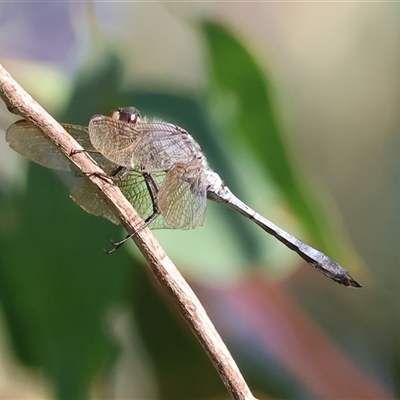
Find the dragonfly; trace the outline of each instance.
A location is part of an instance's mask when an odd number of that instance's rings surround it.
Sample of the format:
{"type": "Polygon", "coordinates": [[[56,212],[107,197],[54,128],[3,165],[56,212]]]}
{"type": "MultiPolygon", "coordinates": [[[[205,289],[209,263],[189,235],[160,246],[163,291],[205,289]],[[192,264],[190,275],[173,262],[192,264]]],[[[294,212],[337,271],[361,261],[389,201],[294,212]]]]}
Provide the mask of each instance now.
{"type": "MultiPolygon", "coordinates": [[[[95,114],[86,126],[67,124],[61,124],[94,159],[94,160],[116,184],[150,229],[191,229],[204,224],[207,199],[226,205],[242,214],[296,253],[312,266],[333,280],[348,287],[362,287],[359,283],[339,264],[320,251],[308,245],[279,227],[255,211],[234,195],[218,174],[211,169],[205,156],[196,140],[184,129],[174,124],[155,119],[142,118],[139,111],[133,107],[115,109],[107,116],[95,114]]],[[[40,130],[28,121],[20,120],[10,126],[6,133],[6,140],[11,148],[30,160],[49,168],[65,170],[70,169],[70,164],[57,147],[50,142],[40,130]]],[[[79,179],[71,189],[71,196],[76,203],[89,213],[107,218],[112,222],[119,223],[103,199],[87,179],[79,179]]],[[[136,233],[135,232],[114,245],[116,249],[136,233]]]]}

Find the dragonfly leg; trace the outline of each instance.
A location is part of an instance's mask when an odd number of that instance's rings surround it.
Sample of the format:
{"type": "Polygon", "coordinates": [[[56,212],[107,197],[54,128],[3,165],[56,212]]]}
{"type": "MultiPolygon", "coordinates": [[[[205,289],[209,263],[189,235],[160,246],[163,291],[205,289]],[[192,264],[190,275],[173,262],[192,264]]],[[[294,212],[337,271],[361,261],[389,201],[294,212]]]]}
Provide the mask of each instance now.
{"type": "MultiPolygon", "coordinates": [[[[91,173],[87,172],[83,172],[81,173],[87,176],[95,176],[99,178],[105,180],[103,181],[109,182],[110,178],[113,181],[118,180],[122,179],[121,178],[117,176],[120,171],[124,169],[124,167],[118,167],[109,173],[101,173],[97,172],[91,173]]],[[[78,175],[76,176],[82,176],[78,171],[77,173],[78,175]]]]}
{"type": "Polygon", "coordinates": [[[71,156],[81,153],[92,153],[99,154],[100,152],[94,149],[81,149],[77,150],[73,150],[70,152],[70,156],[71,156]]]}
{"type": "MultiPolygon", "coordinates": [[[[113,177],[116,177],[120,171],[124,169],[125,168],[121,166],[117,166],[109,175],[113,177]]],[[[124,171],[123,174],[125,173],[124,171]]]]}
{"type": "MultiPolygon", "coordinates": [[[[87,176],[94,176],[99,178],[108,183],[110,183],[110,179],[112,180],[114,179],[113,176],[110,175],[106,173],[101,173],[95,172],[93,173],[83,172],[81,173],[87,176]]],[[[79,173],[78,171],[78,176],[83,176],[79,173]]]]}
{"type": "Polygon", "coordinates": [[[131,234],[127,235],[123,240],[119,242],[115,242],[111,241],[111,242],[114,247],[110,250],[106,251],[106,254],[110,254],[117,250],[120,247],[126,242],[143,229],[147,226],[159,216],[160,214],[159,212],[155,213],[153,212],[144,222],[144,224],[138,228],[131,234]]]}
{"type": "Polygon", "coordinates": [[[153,213],[144,220],[144,224],[137,229],[131,234],[127,235],[122,241],[118,242],[112,242],[113,248],[105,253],[110,254],[116,250],[136,234],[147,226],[152,222],[160,215],[160,211],[158,210],[157,201],[157,196],[159,189],[158,185],[153,176],[149,173],[142,173],[144,178],[146,186],[150,195],[153,207],[153,213]]]}
{"type": "MultiPolygon", "coordinates": [[[[99,173],[88,173],[83,171],[81,172],[87,176],[96,176],[102,178],[107,178],[116,179],[118,178],[113,178],[115,177],[119,174],[122,169],[123,171],[122,175],[119,176],[118,179],[123,179],[126,175],[125,168],[121,166],[116,166],[109,174],[108,172],[103,174],[99,173]]],[[[96,154],[100,154],[100,152],[94,149],[81,149],[79,150],[74,150],[70,152],[70,156],[81,153],[96,154]]],[[[96,159],[92,159],[93,163],[102,168],[104,168],[104,165],[98,163],[96,159]]]]}

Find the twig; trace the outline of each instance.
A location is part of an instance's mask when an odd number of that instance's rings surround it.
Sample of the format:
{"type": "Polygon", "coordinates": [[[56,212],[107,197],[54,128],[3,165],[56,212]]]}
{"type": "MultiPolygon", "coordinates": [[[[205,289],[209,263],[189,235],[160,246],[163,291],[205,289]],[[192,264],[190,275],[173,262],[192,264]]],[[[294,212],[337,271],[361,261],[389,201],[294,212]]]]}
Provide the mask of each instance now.
{"type": "MultiPolygon", "coordinates": [[[[157,280],[174,302],[205,350],[221,377],[225,385],[233,398],[250,400],[254,398],[230,353],[215,328],[202,305],[190,287],[156,240],[149,229],[145,228],[139,231],[132,238],[147,261],[157,280]]],[[[130,204],[115,185],[98,177],[105,173],[83,152],[75,152],[83,148],[16,82],[0,64],[0,96],[6,104],[9,110],[24,117],[38,127],[80,171],[84,171],[88,178],[96,187],[113,212],[119,219],[124,228],[129,232],[134,232],[136,227],[144,223],[130,204]]]]}

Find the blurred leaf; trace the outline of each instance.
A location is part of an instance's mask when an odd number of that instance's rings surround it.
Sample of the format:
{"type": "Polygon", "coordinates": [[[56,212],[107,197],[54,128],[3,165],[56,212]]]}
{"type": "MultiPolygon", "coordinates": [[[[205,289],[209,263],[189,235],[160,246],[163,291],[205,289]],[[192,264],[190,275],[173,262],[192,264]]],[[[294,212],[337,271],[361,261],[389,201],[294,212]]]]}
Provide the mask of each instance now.
{"type": "Polygon", "coordinates": [[[260,163],[270,175],[285,197],[286,201],[299,217],[310,235],[318,246],[330,252],[337,249],[332,244],[331,230],[327,226],[325,219],[317,202],[312,200],[304,180],[295,170],[286,148],[282,124],[277,112],[276,100],[273,92],[273,88],[269,78],[250,52],[236,37],[221,26],[215,23],[206,21],[203,25],[203,30],[209,54],[210,74],[210,96],[213,106],[217,107],[218,115],[222,118],[227,114],[229,119],[230,140],[235,140],[248,146],[260,163]]]}
{"type": "Polygon", "coordinates": [[[176,309],[175,305],[162,291],[160,287],[153,277],[149,277],[143,269],[136,269],[133,283],[132,299],[132,306],[140,331],[155,370],[161,399],[198,399],[213,398],[217,396],[223,396],[228,397],[228,393],[210,360],[197,340],[176,309]]]}
{"type": "Polygon", "coordinates": [[[62,118],[62,122],[68,122],[78,124],[87,125],[91,117],[95,114],[107,114],[112,110],[123,105],[123,97],[121,91],[121,85],[123,74],[123,67],[121,61],[111,51],[103,54],[101,61],[97,60],[96,65],[89,64],[87,71],[83,71],[77,80],[74,90],[71,96],[69,106],[62,118]]]}
{"type": "Polygon", "coordinates": [[[59,398],[87,398],[92,379],[107,367],[115,357],[117,349],[106,334],[105,326],[107,309],[116,302],[123,300],[127,292],[127,276],[130,264],[124,252],[119,252],[110,258],[101,250],[108,244],[111,237],[117,237],[118,228],[104,220],[88,215],[72,202],[66,189],[52,171],[31,163],[26,192],[14,197],[9,203],[1,202],[0,269],[0,297],[17,354],[27,365],[42,368],[52,380],[59,398]]]}
{"type": "Polygon", "coordinates": [[[210,286],[198,285],[195,290],[206,307],[220,332],[228,343],[232,342],[238,360],[245,358],[240,365],[244,373],[249,368],[254,368],[248,382],[255,388],[277,398],[366,399],[389,399],[393,397],[384,386],[377,381],[375,376],[369,376],[364,370],[365,365],[358,359],[358,365],[350,358],[353,351],[352,347],[357,346],[358,338],[348,339],[350,351],[341,348],[328,336],[321,329],[287,293],[286,289],[278,282],[271,283],[258,273],[250,273],[245,280],[219,291],[210,286]],[[275,381],[271,381],[277,373],[275,381]]]}

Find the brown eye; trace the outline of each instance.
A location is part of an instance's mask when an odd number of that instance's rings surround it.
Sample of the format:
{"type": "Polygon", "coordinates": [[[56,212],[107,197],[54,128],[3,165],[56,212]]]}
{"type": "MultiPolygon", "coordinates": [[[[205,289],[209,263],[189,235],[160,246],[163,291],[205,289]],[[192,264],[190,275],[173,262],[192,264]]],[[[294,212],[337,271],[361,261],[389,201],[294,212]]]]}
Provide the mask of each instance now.
{"type": "Polygon", "coordinates": [[[119,120],[122,121],[134,124],[140,122],[140,114],[138,110],[134,107],[127,107],[123,108],[119,109],[120,114],[119,116],[119,120]]]}

